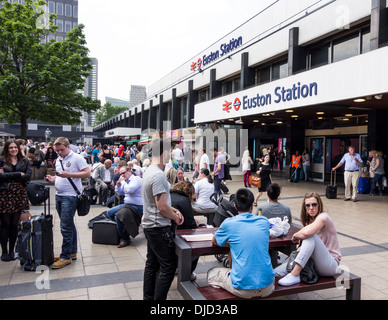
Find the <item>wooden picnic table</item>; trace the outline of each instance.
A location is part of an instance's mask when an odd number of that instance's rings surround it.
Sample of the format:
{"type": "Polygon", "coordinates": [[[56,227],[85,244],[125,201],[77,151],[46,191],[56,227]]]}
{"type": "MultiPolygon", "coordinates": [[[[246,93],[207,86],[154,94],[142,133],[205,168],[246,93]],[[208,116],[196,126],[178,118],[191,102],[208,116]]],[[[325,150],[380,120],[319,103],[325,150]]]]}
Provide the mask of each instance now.
{"type": "MultiPolygon", "coordinates": [[[[184,236],[188,236],[209,235],[209,239],[219,228],[199,228],[197,229],[183,229],[177,230],[175,239],[174,240],[176,247],[176,252],[178,259],[178,292],[185,298],[193,298],[198,291],[194,284],[191,281],[191,271],[192,261],[200,256],[222,254],[227,254],[229,251],[229,247],[224,247],[214,246],[211,240],[199,241],[186,241],[184,236]]],[[[270,238],[268,247],[279,250],[287,254],[296,249],[296,244],[291,239],[292,235],[301,229],[297,226],[291,225],[288,233],[284,236],[276,238],[270,238]]]]}

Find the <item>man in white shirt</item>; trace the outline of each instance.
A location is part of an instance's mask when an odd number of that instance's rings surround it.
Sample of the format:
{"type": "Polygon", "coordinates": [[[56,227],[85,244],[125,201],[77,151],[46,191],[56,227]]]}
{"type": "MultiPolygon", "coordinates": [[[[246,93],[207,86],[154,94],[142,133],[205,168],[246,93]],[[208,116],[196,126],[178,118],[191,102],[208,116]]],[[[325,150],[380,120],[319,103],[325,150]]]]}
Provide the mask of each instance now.
{"type": "Polygon", "coordinates": [[[77,260],[77,231],[74,222],[74,216],[77,209],[78,201],[78,197],[77,193],[67,178],[72,179],[79,192],[82,192],[82,183],[81,179],[90,177],[90,172],[89,167],[84,158],[80,155],[71,151],[69,147],[70,143],[68,139],[64,137],[59,137],[54,143],[55,150],[58,154],[56,165],[56,170],[58,173],[54,176],[47,175],[45,179],[49,182],[55,183],[56,193],[55,197],[56,201],[56,207],[60,220],[60,227],[63,238],[61,255],[54,258],[55,262],[52,266],[52,269],[57,269],[65,267],[73,260],[77,260]]]}
{"type": "Polygon", "coordinates": [[[182,166],[184,157],[183,154],[182,150],[180,149],[178,145],[176,145],[172,152],[175,160],[178,164],[180,166],[182,166]]]}
{"type": "Polygon", "coordinates": [[[205,149],[200,149],[199,151],[200,155],[200,159],[199,168],[200,170],[204,168],[209,170],[210,172],[210,163],[209,158],[205,151],[205,149]]]}

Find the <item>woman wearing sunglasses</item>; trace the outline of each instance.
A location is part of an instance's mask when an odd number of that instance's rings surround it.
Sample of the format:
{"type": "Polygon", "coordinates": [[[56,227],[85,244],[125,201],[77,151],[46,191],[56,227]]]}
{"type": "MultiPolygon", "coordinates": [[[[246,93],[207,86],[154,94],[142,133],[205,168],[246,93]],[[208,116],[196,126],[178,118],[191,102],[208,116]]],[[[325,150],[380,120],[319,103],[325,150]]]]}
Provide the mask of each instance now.
{"type": "Polygon", "coordinates": [[[320,276],[334,276],[341,259],[341,255],[335,225],[328,213],[323,211],[323,206],[322,201],[319,195],[315,193],[307,193],[303,200],[300,218],[304,227],[299,231],[293,235],[292,240],[296,243],[300,243],[300,250],[298,255],[295,259],[295,265],[292,271],[287,274],[286,267],[287,263],[284,263],[275,269],[277,276],[285,276],[278,281],[280,285],[287,286],[295,284],[300,282],[300,274],[303,268],[311,256],[320,276]]]}

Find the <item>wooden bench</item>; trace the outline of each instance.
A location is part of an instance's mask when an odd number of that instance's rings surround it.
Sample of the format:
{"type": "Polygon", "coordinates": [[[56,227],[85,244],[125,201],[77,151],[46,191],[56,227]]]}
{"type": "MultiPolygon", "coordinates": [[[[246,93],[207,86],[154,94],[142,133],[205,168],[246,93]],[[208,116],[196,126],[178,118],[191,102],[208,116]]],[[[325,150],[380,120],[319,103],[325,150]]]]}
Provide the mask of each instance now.
{"type": "MultiPolygon", "coordinates": [[[[337,279],[334,277],[319,277],[318,282],[314,284],[306,284],[302,282],[291,286],[281,286],[277,283],[280,278],[275,278],[275,290],[270,296],[263,298],[254,298],[250,300],[264,299],[290,295],[295,294],[333,288],[337,288],[337,279]]],[[[198,292],[195,296],[195,299],[200,300],[245,300],[232,294],[221,288],[216,288],[209,286],[204,286],[202,287],[197,287],[198,292]]],[[[346,290],[346,300],[361,300],[361,278],[350,273],[348,281],[349,286],[346,290]]],[[[340,283],[339,286],[343,285],[345,288],[345,285],[340,283]]]]}

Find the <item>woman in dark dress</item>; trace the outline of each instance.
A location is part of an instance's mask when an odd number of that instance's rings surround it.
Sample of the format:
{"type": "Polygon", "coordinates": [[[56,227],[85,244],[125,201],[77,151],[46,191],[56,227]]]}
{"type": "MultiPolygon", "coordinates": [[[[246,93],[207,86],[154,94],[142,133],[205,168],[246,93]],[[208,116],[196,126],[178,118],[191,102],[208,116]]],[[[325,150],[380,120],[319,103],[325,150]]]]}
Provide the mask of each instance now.
{"type": "Polygon", "coordinates": [[[269,184],[273,183],[272,182],[271,171],[270,158],[271,157],[267,154],[263,156],[263,162],[259,164],[259,168],[256,174],[260,176],[261,180],[261,186],[258,191],[260,192],[256,195],[255,200],[253,204],[255,206],[257,206],[257,202],[261,196],[263,192],[265,192],[269,184]]]}
{"type": "Polygon", "coordinates": [[[15,140],[11,139],[6,141],[2,152],[0,156],[0,219],[1,223],[0,232],[0,239],[2,251],[1,260],[6,261],[15,260],[14,250],[17,238],[18,224],[21,214],[29,210],[29,201],[27,191],[27,186],[31,177],[31,169],[29,160],[22,155],[19,144],[15,140]]]}

